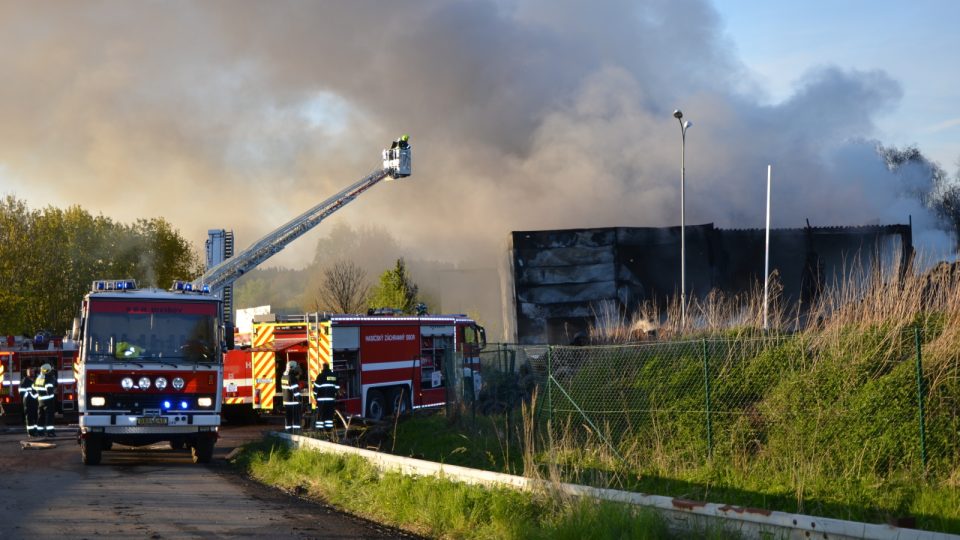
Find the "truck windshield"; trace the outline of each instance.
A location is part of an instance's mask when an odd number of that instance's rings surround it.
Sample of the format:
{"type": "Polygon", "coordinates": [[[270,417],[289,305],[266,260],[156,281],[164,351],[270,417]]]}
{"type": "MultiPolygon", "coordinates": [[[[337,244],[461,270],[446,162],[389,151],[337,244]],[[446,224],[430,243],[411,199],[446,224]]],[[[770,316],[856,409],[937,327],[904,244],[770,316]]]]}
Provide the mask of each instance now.
{"type": "Polygon", "coordinates": [[[126,362],[150,359],[207,363],[220,361],[217,332],[218,322],[216,317],[208,315],[175,313],[109,313],[90,313],[86,325],[84,344],[87,358],[121,362],[126,362]]]}

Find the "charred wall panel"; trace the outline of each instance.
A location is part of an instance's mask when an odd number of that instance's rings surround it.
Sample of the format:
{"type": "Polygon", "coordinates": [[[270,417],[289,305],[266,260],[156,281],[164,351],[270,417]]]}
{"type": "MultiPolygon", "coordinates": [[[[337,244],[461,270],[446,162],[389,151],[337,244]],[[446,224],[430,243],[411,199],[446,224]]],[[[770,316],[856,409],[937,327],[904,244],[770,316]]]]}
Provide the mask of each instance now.
{"type": "MultiPolygon", "coordinates": [[[[681,251],[681,227],[663,228],[617,228],[618,284],[622,295],[629,293],[629,298],[620,298],[622,304],[632,311],[643,301],[654,301],[661,307],[666,305],[667,300],[679,291],[680,285],[681,251]]],[[[711,243],[715,230],[712,224],[687,226],[685,232],[686,254],[686,289],[688,295],[706,292],[713,288],[711,243]]]]}
{"type": "MultiPolygon", "coordinates": [[[[517,332],[505,338],[522,343],[567,343],[590,326],[601,303],[611,301],[628,314],[645,302],[655,302],[662,310],[680,287],[681,243],[679,227],[660,228],[612,228],[513,232],[510,241],[508,268],[512,270],[508,315],[516,318],[505,325],[517,332]]],[[[911,227],[907,224],[863,227],[814,227],[771,230],[770,244],[770,270],[776,273],[786,302],[808,304],[823,287],[841,279],[867,275],[884,267],[897,267],[902,273],[912,255],[911,227]]],[[[722,230],[706,224],[686,227],[686,289],[688,297],[702,297],[715,288],[729,294],[743,293],[762,286],[764,267],[765,229],[722,230]]]]}

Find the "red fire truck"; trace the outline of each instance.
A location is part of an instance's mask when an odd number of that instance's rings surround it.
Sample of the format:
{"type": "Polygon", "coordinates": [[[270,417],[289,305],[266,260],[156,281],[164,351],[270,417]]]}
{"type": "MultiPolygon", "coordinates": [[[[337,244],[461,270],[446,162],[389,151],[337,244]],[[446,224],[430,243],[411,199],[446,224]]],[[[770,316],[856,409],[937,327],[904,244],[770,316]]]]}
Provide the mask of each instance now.
{"type": "Polygon", "coordinates": [[[270,314],[256,319],[252,326],[251,346],[240,349],[228,351],[225,357],[224,372],[223,401],[226,415],[241,418],[246,417],[252,412],[272,412],[281,410],[281,395],[279,391],[279,379],[288,360],[297,361],[299,365],[306,366],[308,340],[305,316],[278,317],[270,314]]]}
{"type": "MultiPolygon", "coordinates": [[[[226,373],[234,373],[232,384],[225,379],[224,402],[233,401],[263,411],[279,411],[279,379],[289,359],[306,364],[304,387],[309,389],[324,364],[330,364],[339,381],[338,409],[345,415],[379,420],[388,415],[410,409],[444,405],[452,378],[462,384],[480,385],[479,354],[485,344],[485,330],[473,320],[461,315],[410,317],[311,314],[297,319],[254,324],[253,347],[227,355],[226,373]]],[[[311,395],[309,399],[311,407],[317,406],[311,395]]]]}
{"type": "Polygon", "coordinates": [[[57,371],[58,385],[56,397],[58,408],[64,415],[76,414],[77,397],[74,365],[78,352],[75,342],[57,337],[51,338],[43,334],[39,334],[34,338],[20,338],[13,336],[8,336],[0,342],[0,400],[9,419],[19,421],[22,417],[21,395],[19,391],[21,381],[27,368],[33,368],[35,375],[39,374],[41,365],[48,364],[57,371]]]}
{"type": "Polygon", "coordinates": [[[102,450],[109,450],[113,443],[143,445],[167,440],[175,449],[190,445],[195,463],[210,461],[220,424],[223,381],[223,353],[227,321],[232,320],[231,299],[231,284],[382,180],[405,178],[411,175],[411,149],[405,137],[390,149],[382,151],[382,167],[266,235],[236,256],[232,258],[232,235],[215,248],[208,243],[208,270],[193,283],[176,282],[172,290],[139,289],[132,280],[96,281],[83,302],[76,338],[81,347],[77,373],[80,421],[78,436],[85,465],[100,463],[102,450]]]}
{"type": "Polygon", "coordinates": [[[84,298],[76,338],[81,347],[77,371],[79,414],[78,438],[84,464],[99,464],[102,450],[110,450],[113,443],[140,446],[167,440],[174,449],[190,446],[194,462],[208,462],[211,458],[220,423],[223,330],[218,319],[222,303],[207,290],[194,291],[190,283],[176,282],[172,290],[140,289],[133,280],[94,281],[92,290],[84,298]]]}

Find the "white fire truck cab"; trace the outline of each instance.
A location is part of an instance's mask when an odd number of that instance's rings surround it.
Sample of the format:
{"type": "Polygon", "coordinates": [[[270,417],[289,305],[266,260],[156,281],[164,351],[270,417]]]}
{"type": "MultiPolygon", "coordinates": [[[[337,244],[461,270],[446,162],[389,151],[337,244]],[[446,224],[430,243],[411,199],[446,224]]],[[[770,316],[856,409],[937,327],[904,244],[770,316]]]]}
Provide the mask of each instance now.
{"type": "Polygon", "coordinates": [[[194,462],[207,462],[211,459],[220,423],[222,372],[222,330],[219,319],[221,302],[207,291],[194,291],[189,283],[177,282],[172,290],[138,289],[133,280],[95,281],[83,301],[76,339],[81,346],[77,370],[79,422],[78,438],[84,464],[99,464],[102,451],[111,449],[113,443],[140,446],[166,441],[175,449],[190,446],[194,462]]]}

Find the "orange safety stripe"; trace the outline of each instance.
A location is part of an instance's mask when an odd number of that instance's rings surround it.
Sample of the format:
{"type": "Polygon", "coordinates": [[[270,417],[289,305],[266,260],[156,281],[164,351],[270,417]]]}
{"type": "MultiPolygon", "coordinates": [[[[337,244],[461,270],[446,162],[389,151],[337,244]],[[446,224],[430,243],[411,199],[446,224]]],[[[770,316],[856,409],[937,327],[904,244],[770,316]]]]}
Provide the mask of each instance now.
{"type": "Polygon", "coordinates": [[[318,349],[319,359],[322,364],[329,364],[332,368],[331,339],[332,330],[329,322],[324,324],[323,332],[319,334],[320,339],[319,340],[318,349]]]}
{"type": "MultiPolygon", "coordinates": [[[[261,351],[252,353],[252,367],[254,383],[254,396],[259,396],[259,399],[253,398],[253,408],[272,409],[274,396],[276,392],[276,356],[274,352],[261,351]]],[[[272,348],[274,340],[274,326],[269,324],[254,325],[254,333],[253,348],[272,348]]]]}
{"type": "Polygon", "coordinates": [[[322,338],[322,324],[315,325],[312,324],[308,326],[308,385],[310,398],[310,402],[313,407],[317,406],[313,390],[313,384],[317,376],[321,370],[321,361],[318,349],[317,339],[322,338]]]}

